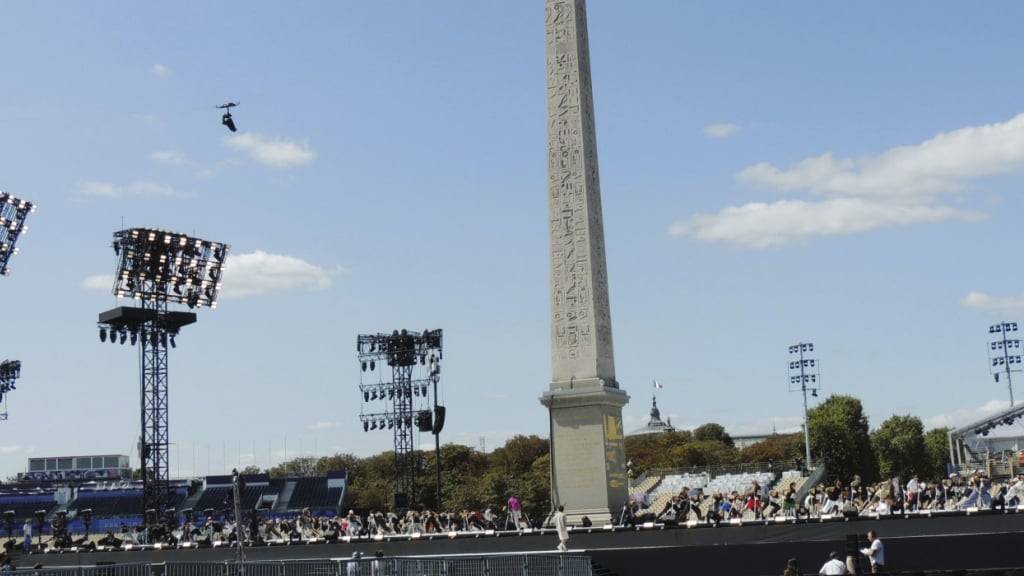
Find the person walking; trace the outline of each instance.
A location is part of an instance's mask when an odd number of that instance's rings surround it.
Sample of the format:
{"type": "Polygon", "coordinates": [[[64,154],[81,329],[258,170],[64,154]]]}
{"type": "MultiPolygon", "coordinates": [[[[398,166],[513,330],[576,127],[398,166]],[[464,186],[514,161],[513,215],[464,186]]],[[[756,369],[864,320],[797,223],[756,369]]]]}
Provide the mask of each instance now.
{"type": "Polygon", "coordinates": [[[875,574],[883,571],[886,564],[884,552],[884,546],[876,531],[873,530],[868,532],[867,537],[870,543],[869,547],[861,550],[862,555],[869,557],[871,569],[871,573],[875,574]]]}
{"type": "Polygon", "coordinates": [[[559,505],[557,511],[554,515],[553,520],[559,539],[558,552],[567,552],[567,543],[569,539],[569,531],[563,505],[559,505]]]}

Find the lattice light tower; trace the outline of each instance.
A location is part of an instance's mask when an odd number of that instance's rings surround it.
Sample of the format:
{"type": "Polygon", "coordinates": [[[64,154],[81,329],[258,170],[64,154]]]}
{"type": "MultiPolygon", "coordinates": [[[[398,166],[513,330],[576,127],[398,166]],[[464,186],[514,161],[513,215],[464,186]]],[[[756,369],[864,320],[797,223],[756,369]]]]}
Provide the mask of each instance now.
{"type": "MultiPolygon", "coordinates": [[[[406,510],[415,503],[416,464],[414,434],[416,430],[434,433],[436,444],[445,420],[445,407],[438,405],[437,392],[442,354],[442,329],[419,332],[403,330],[387,334],[370,334],[357,336],[357,356],[361,371],[359,387],[364,404],[377,401],[385,402],[384,410],[367,413],[361,410],[360,418],[364,431],[385,430],[393,431],[396,475],[395,479],[394,502],[396,510],[406,510]],[[376,382],[365,382],[364,376],[376,372],[380,375],[376,382]],[[383,369],[384,363],[391,368],[391,378],[387,378],[383,369]],[[433,414],[430,409],[430,392],[433,388],[433,414]],[[418,365],[421,373],[415,374],[418,365]]],[[[441,470],[438,463],[438,479],[441,470]]]]}
{"type": "Polygon", "coordinates": [[[140,353],[141,433],[139,452],[143,485],[143,516],[148,519],[164,519],[169,503],[168,344],[173,348],[181,328],[197,321],[195,312],[168,311],[168,304],[184,305],[191,309],[206,307],[215,308],[229,246],[173,232],[144,228],[133,228],[114,232],[113,247],[118,263],[113,290],[114,296],[131,298],[139,302],[138,307],[118,307],[100,314],[98,323],[101,342],[138,344],[140,353]]]}
{"type": "Polygon", "coordinates": [[[0,192],[0,275],[9,275],[8,263],[11,257],[17,254],[19,249],[15,246],[19,237],[28,231],[25,221],[28,215],[36,210],[35,205],[31,202],[19,199],[5,192],[0,192]]]}
{"type": "Polygon", "coordinates": [[[989,327],[989,333],[996,339],[991,341],[989,347],[990,369],[997,384],[1001,373],[1005,375],[1010,398],[1010,406],[1014,407],[1014,397],[1012,383],[1012,373],[1022,371],[1022,349],[1021,340],[1010,336],[1018,332],[1018,322],[1002,322],[989,327]]]}
{"type": "Polygon", "coordinates": [[[16,389],[15,385],[15,381],[20,378],[21,369],[21,365],[20,361],[13,361],[5,360],[0,365],[0,421],[7,420],[8,416],[7,407],[7,397],[8,393],[16,389]]]}
{"type": "Polygon", "coordinates": [[[789,352],[791,359],[789,363],[789,391],[794,392],[802,392],[803,399],[805,448],[806,465],[809,469],[812,466],[809,433],[808,408],[808,391],[814,397],[818,397],[819,381],[818,362],[808,355],[814,351],[814,344],[802,342],[789,347],[789,352]]]}

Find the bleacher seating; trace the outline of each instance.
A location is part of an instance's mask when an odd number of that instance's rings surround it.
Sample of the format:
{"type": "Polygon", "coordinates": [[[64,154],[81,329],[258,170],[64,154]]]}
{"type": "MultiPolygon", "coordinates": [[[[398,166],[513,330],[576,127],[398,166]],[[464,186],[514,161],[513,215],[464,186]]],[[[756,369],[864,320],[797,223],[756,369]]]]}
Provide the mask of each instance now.
{"type": "Polygon", "coordinates": [[[18,524],[17,528],[20,532],[20,525],[27,519],[34,519],[35,512],[39,510],[46,510],[48,514],[58,506],[53,493],[47,494],[17,495],[10,495],[0,496],[0,513],[10,511],[14,511],[15,515],[15,520],[18,524]]]}
{"type": "Polygon", "coordinates": [[[105,517],[124,516],[138,514],[142,506],[142,490],[105,490],[103,491],[80,491],[78,497],[68,505],[69,513],[92,508],[94,517],[105,517]]]}
{"type": "Polygon", "coordinates": [[[757,472],[755,473],[725,474],[719,475],[712,479],[705,487],[705,492],[709,494],[718,493],[727,494],[735,491],[741,494],[749,492],[755,480],[761,487],[767,487],[772,485],[774,481],[774,474],[769,472],[757,472]]]}
{"type": "Polygon", "coordinates": [[[325,478],[300,478],[295,480],[295,487],[288,505],[288,510],[301,510],[305,508],[318,509],[337,509],[342,493],[342,488],[328,488],[325,478]]]}

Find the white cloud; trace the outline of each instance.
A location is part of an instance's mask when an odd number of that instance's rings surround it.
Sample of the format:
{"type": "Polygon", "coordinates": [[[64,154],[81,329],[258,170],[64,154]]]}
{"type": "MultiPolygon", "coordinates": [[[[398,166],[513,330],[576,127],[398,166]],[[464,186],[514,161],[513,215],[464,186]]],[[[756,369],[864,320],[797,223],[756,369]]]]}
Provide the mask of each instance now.
{"type": "Polygon", "coordinates": [[[0,445],[0,455],[12,455],[25,454],[29,453],[34,450],[31,448],[24,447],[20,445],[0,445]]]}
{"type": "Polygon", "coordinates": [[[226,137],[224,141],[227,147],[247,154],[256,161],[271,167],[280,169],[296,167],[306,165],[314,161],[317,153],[305,142],[300,142],[284,138],[275,138],[253,133],[244,133],[226,137]]]}
{"type": "Polygon", "coordinates": [[[1010,407],[1008,400],[991,400],[981,405],[968,408],[961,408],[949,413],[940,414],[922,419],[927,429],[947,426],[952,427],[959,427],[1006,410],[1010,407]]]}
{"type": "Polygon", "coordinates": [[[716,139],[725,139],[731,137],[739,131],[740,127],[733,123],[717,123],[706,126],[703,130],[705,136],[716,139]]]}
{"type": "MultiPolygon", "coordinates": [[[[255,251],[236,255],[229,255],[225,268],[224,285],[222,294],[223,298],[240,298],[265,294],[295,290],[315,291],[330,288],[337,276],[348,271],[341,267],[329,268],[321,267],[291,256],[272,254],[261,251],[255,251]]],[[[89,275],[80,283],[80,287],[89,291],[111,291],[114,281],[113,275],[108,274],[89,275]]],[[[330,426],[338,426],[335,422],[316,422],[309,429],[323,430],[330,426]]]]}
{"type": "Polygon", "coordinates": [[[319,431],[324,431],[331,430],[335,429],[339,427],[339,423],[330,421],[318,421],[308,426],[308,430],[319,431]]]}
{"type": "Polygon", "coordinates": [[[780,169],[768,163],[761,163],[744,169],[738,176],[739,181],[784,191],[803,190],[825,195],[903,197],[920,197],[961,190],[973,179],[1024,169],[1024,113],[1002,123],[967,127],[940,134],[919,144],[893,148],[877,156],[836,159],[829,153],[803,160],[790,169],[780,169]]]}
{"type": "Polygon", "coordinates": [[[952,220],[977,220],[982,216],[976,212],[947,206],[942,199],[974,191],[977,179],[1024,170],[1024,113],[1005,122],[963,128],[937,135],[918,144],[895,147],[878,155],[855,158],[837,158],[828,153],[805,159],[788,168],[780,168],[766,162],[747,167],[736,175],[740,183],[781,192],[808,194],[821,199],[812,201],[787,199],[770,203],[755,202],[726,208],[714,214],[700,214],[672,225],[669,233],[707,241],[730,242],[749,247],[769,247],[815,236],[851,233],[916,223],[952,220]]]}
{"type": "Polygon", "coordinates": [[[195,162],[188,158],[184,153],[173,150],[156,151],[150,155],[151,159],[159,163],[174,166],[194,166],[195,162]]]}
{"type": "Polygon", "coordinates": [[[90,275],[82,281],[80,287],[88,291],[102,291],[111,292],[114,284],[114,279],[113,275],[107,274],[90,275]]]}
{"type": "Polygon", "coordinates": [[[1024,312],[1024,296],[1019,296],[997,297],[983,292],[971,291],[961,300],[961,306],[965,308],[986,312],[1003,313],[1012,313],[1014,314],[1024,312]]]}
{"type": "Polygon", "coordinates": [[[151,73],[155,76],[161,78],[167,78],[172,74],[172,70],[168,67],[162,64],[157,63],[153,65],[151,69],[151,73]]]}
{"type": "Polygon", "coordinates": [[[83,197],[120,199],[131,198],[159,198],[182,197],[187,195],[170,186],[147,181],[136,181],[126,184],[117,184],[109,182],[95,181],[86,181],[79,184],[77,194],[83,197]]]}
{"type": "Polygon", "coordinates": [[[752,203],[724,208],[716,214],[698,214],[687,220],[674,223],[669,231],[672,236],[689,237],[708,242],[729,242],[747,247],[762,248],[781,245],[812,237],[855,233],[883,227],[923,222],[938,222],[952,219],[970,221],[985,217],[981,214],[939,205],[893,204],[854,198],[839,198],[816,202],[797,200],[784,200],[771,203],[752,203]]]}
{"type": "Polygon", "coordinates": [[[325,268],[291,256],[271,254],[259,250],[252,252],[229,256],[225,266],[223,296],[227,298],[235,298],[295,290],[323,290],[332,286],[335,278],[346,270],[340,267],[332,268],[325,268]]]}

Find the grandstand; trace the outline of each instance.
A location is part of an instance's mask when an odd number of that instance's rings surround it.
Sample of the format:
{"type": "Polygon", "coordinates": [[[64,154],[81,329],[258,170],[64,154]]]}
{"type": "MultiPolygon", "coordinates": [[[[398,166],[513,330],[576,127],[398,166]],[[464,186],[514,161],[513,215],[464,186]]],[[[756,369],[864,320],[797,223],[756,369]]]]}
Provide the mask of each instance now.
{"type": "Polygon", "coordinates": [[[714,494],[727,495],[731,493],[745,494],[750,491],[755,481],[763,488],[771,490],[782,490],[788,487],[790,483],[796,484],[797,491],[801,488],[806,479],[799,470],[788,470],[781,473],[761,469],[756,465],[747,470],[733,470],[727,471],[711,468],[701,470],[693,469],[686,471],[659,470],[642,475],[632,487],[630,493],[631,501],[639,503],[643,513],[659,514],[673,497],[679,495],[683,488],[688,488],[692,496],[696,491],[700,494],[701,513],[706,513],[714,494]]]}
{"type": "MultiPolygon", "coordinates": [[[[43,532],[50,533],[50,519],[60,511],[67,511],[69,532],[79,535],[87,530],[80,512],[92,510],[92,520],[89,532],[95,534],[143,524],[142,507],[143,498],[141,483],[123,480],[106,482],[68,482],[41,487],[37,478],[26,481],[0,487],[0,514],[13,513],[7,516],[19,534],[21,525],[26,519],[35,522],[35,512],[42,510],[47,514],[43,532]]],[[[347,479],[346,472],[331,472],[327,476],[271,479],[266,474],[243,476],[245,486],[242,498],[243,511],[258,510],[266,517],[291,517],[308,508],[314,515],[333,516],[340,512],[344,498],[347,479]]],[[[171,507],[180,515],[188,509],[198,518],[233,515],[231,476],[208,476],[203,479],[172,481],[171,507]]]]}

